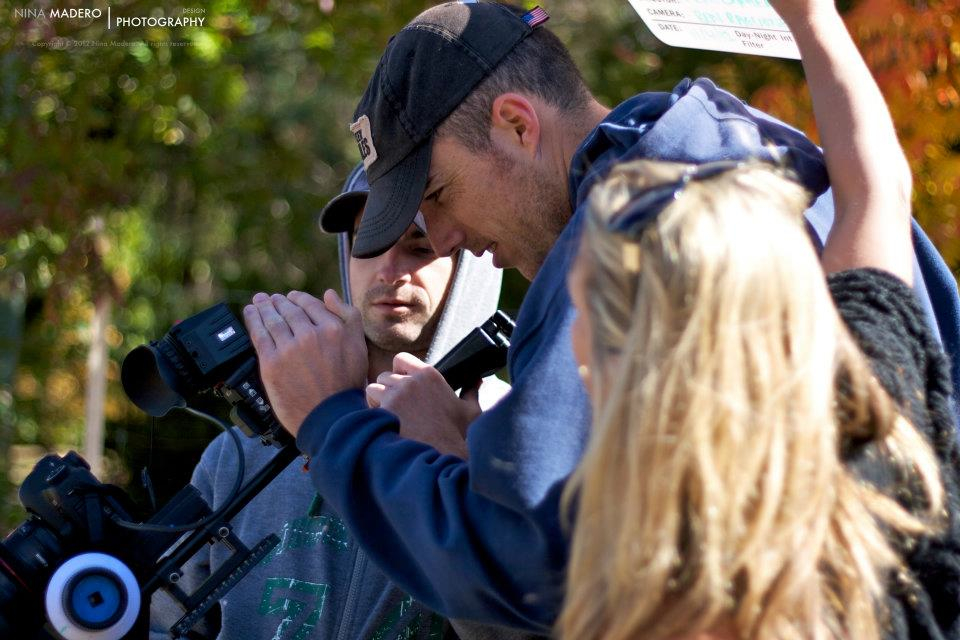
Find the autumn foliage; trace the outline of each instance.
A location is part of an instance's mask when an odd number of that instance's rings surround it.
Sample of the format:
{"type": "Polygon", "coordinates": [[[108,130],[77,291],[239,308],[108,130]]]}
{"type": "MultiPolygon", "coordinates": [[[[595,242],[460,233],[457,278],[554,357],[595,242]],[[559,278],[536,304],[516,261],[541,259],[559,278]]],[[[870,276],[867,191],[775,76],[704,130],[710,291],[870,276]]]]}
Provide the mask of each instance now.
{"type": "MultiPolygon", "coordinates": [[[[316,229],[316,213],[338,189],[358,155],[346,125],[389,36],[435,0],[283,0],[260,1],[212,0],[201,3],[208,19],[202,29],[106,29],[103,21],[45,21],[16,15],[19,6],[79,5],[75,0],[0,4],[0,529],[23,518],[12,489],[43,451],[79,447],[83,440],[85,371],[96,301],[112,300],[114,309],[104,335],[108,347],[106,417],[107,479],[128,487],[141,466],[160,466],[156,491],[161,500],[187,480],[192,463],[171,469],[164,460],[195,460],[212,435],[189,418],[150,422],[125,399],[117,379],[121,360],[133,346],[163,335],[173,322],[222,299],[241,305],[257,291],[321,290],[338,282],[335,244],[316,229]],[[41,46],[55,37],[123,46],[60,48],[41,46]]],[[[960,266],[960,0],[839,0],[845,19],[887,99],[912,167],[915,187],[914,212],[956,274],[960,266]]],[[[596,98],[610,107],[641,91],[668,91],[684,77],[707,76],[750,103],[815,136],[811,104],[799,62],[665,46],[647,30],[627,0],[513,0],[524,5],[542,4],[552,16],[548,25],[568,45],[596,98]]],[[[183,4],[177,0],[117,0],[110,3],[115,15],[175,14],[183,4]]],[[[501,306],[518,308],[527,282],[508,273],[501,306]]]]}
{"type": "MultiPolygon", "coordinates": [[[[846,23],[876,79],[889,105],[903,146],[911,164],[914,180],[914,213],[956,274],[960,268],[960,0],[913,2],[901,0],[862,0],[844,15],[846,23]]],[[[750,100],[754,105],[776,114],[810,132],[815,130],[809,99],[802,82],[769,85],[755,92],[750,100]]]]}

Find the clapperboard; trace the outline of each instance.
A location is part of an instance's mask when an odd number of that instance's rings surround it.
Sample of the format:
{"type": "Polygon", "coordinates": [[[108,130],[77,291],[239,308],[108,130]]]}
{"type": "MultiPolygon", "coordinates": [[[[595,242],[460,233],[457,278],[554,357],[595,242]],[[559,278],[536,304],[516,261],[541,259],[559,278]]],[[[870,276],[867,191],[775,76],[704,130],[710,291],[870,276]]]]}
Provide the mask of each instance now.
{"type": "Polygon", "coordinates": [[[798,48],[788,27],[766,0],[628,0],[657,39],[671,46],[796,59],[800,58],[798,48]]]}

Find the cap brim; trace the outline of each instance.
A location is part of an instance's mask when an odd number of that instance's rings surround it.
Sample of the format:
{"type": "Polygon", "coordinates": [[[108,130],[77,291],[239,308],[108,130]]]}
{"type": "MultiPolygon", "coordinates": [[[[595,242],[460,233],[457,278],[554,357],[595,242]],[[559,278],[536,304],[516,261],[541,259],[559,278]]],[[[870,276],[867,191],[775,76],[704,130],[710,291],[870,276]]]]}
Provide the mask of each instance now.
{"type": "Polygon", "coordinates": [[[368,198],[367,190],[345,192],[332,199],[322,210],[319,217],[319,224],[322,230],[328,233],[336,233],[353,232],[358,214],[363,210],[368,198]]]}
{"type": "Polygon", "coordinates": [[[429,138],[387,173],[372,182],[364,211],[353,243],[352,256],[358,258],[370,258],[384,253],[401,237],[413,221],[423,197],[429,170],[431,154],[431,141],[429,138]]]}

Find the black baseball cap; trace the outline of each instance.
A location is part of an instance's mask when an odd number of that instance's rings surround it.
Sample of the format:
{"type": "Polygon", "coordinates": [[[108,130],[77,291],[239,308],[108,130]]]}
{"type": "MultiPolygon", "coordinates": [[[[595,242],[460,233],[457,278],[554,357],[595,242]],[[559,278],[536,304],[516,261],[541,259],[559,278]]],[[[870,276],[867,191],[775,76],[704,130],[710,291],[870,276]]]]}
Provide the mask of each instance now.
{"type": "MultiPolygon", "coordinates": [[[[402,235],[416,216],[427,182],[434,131],[519,42],[532,33],[534,26],[546,18],[543,12],[532,18],[533,11],[522,16],[507,6],[491,2],[451,2],[428,9],[391,38],[356,110],[351,130],[358,144],[370,186],[365,209],[353,244],[352,255],[358,258],[374,257],[388,250],[402,235]]],[[[327,208],[347,207],[352,199],[342,195],[327,204],[327,208]]]]}
{"type": "MultiPolygon", "coordinates": [[[[369,184],[362,164],[358,164],[350,174],[344,186],[343,192],[330,201],[321,212],[318,221],[322,230],[330,234],[347,233],[353,236],[356,225],[357,216],[362,212],[366,203],[369,191],[369,184]]],[[[422,216],[418,212],[412,221],[422,232],[426,233],[426,226],[422,216]]]]}

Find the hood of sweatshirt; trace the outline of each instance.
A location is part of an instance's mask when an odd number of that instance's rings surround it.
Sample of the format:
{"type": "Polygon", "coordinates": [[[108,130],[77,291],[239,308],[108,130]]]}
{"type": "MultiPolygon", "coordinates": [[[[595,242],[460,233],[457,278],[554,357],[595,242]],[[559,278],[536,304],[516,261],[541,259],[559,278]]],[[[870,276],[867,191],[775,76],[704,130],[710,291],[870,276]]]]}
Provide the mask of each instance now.
{"type": "MultiPolygon", "coordinates": [[[[480,258],[467,251],[459,251],[452,280],[435,333],[426,357],[428,363],[435,363],[474,328],[482,324],[496,311],[502,284],[502,270],[492,265],[492,255],[484,253],[480,258]]],[[[338,252],[341,286],[344,298],[348,302],[352,303],[348,274],[350,255],[350,239],[348,233],[338,233],[338,252]]],[[[343,192],[364,191],[369,188],[362,164],[358,164],[346,180],[343,192]]]]}

